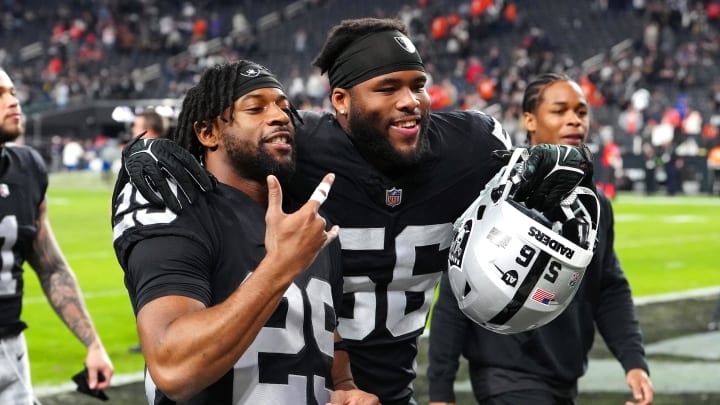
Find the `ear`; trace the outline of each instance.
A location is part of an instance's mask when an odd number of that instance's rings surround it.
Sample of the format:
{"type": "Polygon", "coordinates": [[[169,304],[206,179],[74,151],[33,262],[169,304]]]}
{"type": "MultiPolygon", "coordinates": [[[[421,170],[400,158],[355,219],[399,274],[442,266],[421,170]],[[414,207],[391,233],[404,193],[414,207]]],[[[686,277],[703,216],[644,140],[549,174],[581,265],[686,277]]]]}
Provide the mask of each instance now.
{"type": "Polygon", "coordinates": [[[333,88],[331,96],[331,101],[333,106],[338,113],[338,115],[345,115],[349,111],[350,107],[350,96],[348,90],[339,88],[333,88]]]}
{"type": "Polygon", "coordinates": [[[527,131],[532,132],[536,131],[537,122],[536,124],[536,119],[534,114],[528,112],[524,112],[523,114],[524,120],[524,125],[527,131]]]}
{"type": "Polygon", "coordinates": [[[193,128],[196,136],[198,140],[203,146],[209,150],[216,150],[218,146],[220,137],[219,134],[219,128],[216,122],[214,126],[213,124],[204,120],[199,122],[197,121],[193,123],[193,128]]]}

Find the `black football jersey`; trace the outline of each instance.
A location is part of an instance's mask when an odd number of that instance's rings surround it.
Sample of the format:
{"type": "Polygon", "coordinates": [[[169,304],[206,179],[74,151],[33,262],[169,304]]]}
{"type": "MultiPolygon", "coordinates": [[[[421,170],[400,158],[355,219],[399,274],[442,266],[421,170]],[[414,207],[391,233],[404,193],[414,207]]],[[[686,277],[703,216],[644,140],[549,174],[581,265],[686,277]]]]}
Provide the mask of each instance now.
{"type": "Polygon", "coordinates": [[[2,265],[0,269],[0,329],[19,332],[27,326],[20,320],[23,290],[23,264],[37,234],[37,221],[39,214],[39,207],[45,197],[48,183],[48,177],[46,167],[41,157],[34,149],[24,146],[6,144],[2,148],[2,159],[6,169],[0,178],[0,239],[2,243],[0,256],[2,265]]]}
{"type": "Polygon", "coordinates": [[[412,396],[417,340],[424,328],[436,285],[442,272],[446,270],[453,223],[479,194],[484,186],[503,165],[491,156],[491,151],[510,148],[509,138],[496,120],[482,113],[471,111],[432,113],[428,130],[430,154],[401,177],[388,178],[371,166],[359,153],[332,114],[303,113],[304,124],[296,135],[298,163],[290,190],[298,200],[305,201],[326,173],[333,172],[336,178],[324,207],[331,222],[340,226],[344,282],[343,304],[339,312],[338,330],[347,343],[355,382],[363,389],[378,395],[383,404],[406,404],[412,396]]]}
{"type": "MultiPolygon", "coordinates": [[[[188,204],[179,216],[166,209],[154,208],[128,183],[114,202],[114,244],[117,256],[125,272],[125,281],[135,312],[155,298],[170,295],[180,295],[197,299],[209,307],[222,302],[247,278],[265,256],[265,210],[241,191],[220,183],[215,191],[206,194],[192,205],[188,204]]],[[[314,263],[293,282],[275,311],[246,352],[224,377],[184,404],[325,404],[329,399],[332,386],[331,371],[336,321],[335,309],[342,296],[339,243],[335,242],[321,251],[314,263]]],[[[146,392],[151,404],[175,404],[156,388],[150,376],[146,372],[146,392]]]]}

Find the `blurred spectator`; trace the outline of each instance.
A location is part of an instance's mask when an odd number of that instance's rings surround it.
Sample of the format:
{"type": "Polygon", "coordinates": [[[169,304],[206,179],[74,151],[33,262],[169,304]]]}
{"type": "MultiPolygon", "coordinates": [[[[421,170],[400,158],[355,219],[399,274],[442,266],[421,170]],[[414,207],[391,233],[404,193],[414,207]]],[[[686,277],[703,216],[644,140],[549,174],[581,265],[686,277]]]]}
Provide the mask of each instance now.
{"type": "Polygon", "coordinates": [[[76,138],[67,138],[63,147],[62,152],[62,158],[63,164],[66,170],[73,171],[83,169],[82,165],[85,152],[83,147],[76,138]]]}
{"type": "Polygon", "coordinates": [[[325,98],[328,93],[329,87],[327,80],[320,72],[319,69],[314,68],[307,80],[305,88],[307,95],[313,103],[315,105],[322,105],[325,98]]]}
{"type": "Polygon", "coordinates": [[[643,150],[644,150],[644,191],[646,195],[652,195],[656,193],[658,188],[657,181],[658,174],[657,171],[663,161],[656,155],[654,146],[645,143],[643,150]]]}
{"type": "Polygon", "coordinates": [[[603,144],[601,151],[601,165],[599,173],[596,174],[598,181],[597,185],[598,189],[602,190],[609,199],[614,199],[616,195],[618,178],[622,173],[622,158],[619,147],[615,142],[611,127],[605,126],[600,132],[603,144]]]}
{"type": "MultiPolygon", "coordinates": [[[[715,193],[715,182],[720,179],[720,146],[714,146],[710,151],[708,155],[707,161],[708,173],[708,191],[711,195],[715,193]]],[[[715,320],[720,322],[720,303],[719,301],[718,311],[716,311],[715,320]]]]}
{"type": "Polygon", "coordinates": [[[160,138],[165,137],[168,127],[168,120],[159,114],[154,110],[150,110],[146,110],[136,115],[136,117],[131,128],[131,136],[134,137],[138,136],[144,133],[143,138],[160,138]]]}

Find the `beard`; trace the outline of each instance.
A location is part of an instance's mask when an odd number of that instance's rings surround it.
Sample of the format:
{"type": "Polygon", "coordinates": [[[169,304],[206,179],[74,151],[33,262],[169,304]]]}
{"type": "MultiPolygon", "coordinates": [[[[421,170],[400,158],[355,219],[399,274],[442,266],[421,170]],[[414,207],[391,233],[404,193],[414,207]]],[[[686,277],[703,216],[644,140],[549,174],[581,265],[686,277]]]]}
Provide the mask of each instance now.
{"type": "Polygon", "coordinates": [[[21,123],[9,130],[6,126],[0,126],[0,146],[8,142],[12,142],[14,141],[23,134],[24,130],[21,123]]]}
{"type": "Polygon", "coordinates": [[[421,160],[429,149],[429,145],[426,132],[430,114],[426,111],[421,117],[419,123],[421,127],[416,147],[412,151],[404,152],[398,151],[389,140],[386,130],[381,128],[386,128],[379,113],[375,112],[365,112],[358,108],[350,107],[348,123],[350,131],[350,136],[355,146],[364,158],[385,173],[391,173],[415,164],[421,160]]]}
{"type": "Polygon", "coordinates": [[[232,135],[223,135],[228,155],[234,171],[241,177],[264,184],[268,175],[275,175],[282,184],[286,184],[292,177],[295,171],[295,158],[296,150],[294,146],[294,141],[290,141],[292,148],[292,155],[290,161],[284,162],[280,162],[263,148],[263,143],[253,144],[237,139],[232,135]]]}

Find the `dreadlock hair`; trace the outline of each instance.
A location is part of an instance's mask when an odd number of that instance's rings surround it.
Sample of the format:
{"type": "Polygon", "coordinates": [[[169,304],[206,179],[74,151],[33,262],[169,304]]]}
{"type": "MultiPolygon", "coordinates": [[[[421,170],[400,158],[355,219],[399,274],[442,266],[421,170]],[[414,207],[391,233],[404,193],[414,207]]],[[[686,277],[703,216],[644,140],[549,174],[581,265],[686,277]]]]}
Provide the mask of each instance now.
{"type": "MultiPolygon", "coordinates": [[[[218,117],[225,122],[232,122],[234,113],[234,102],[244,94],[240,94],[241,88],[238,84],[248,79],[240,74],[256,63],[243,60],[239,60],[229,63],[216,65],[206,70],[202,75],[197,85],[189,89],[183,101],[176,128],[170,138],[188,151],[199,161],[203,161],[205,148],[198,140],[195,131],[196,122],[198,131],[211,131],[214,120],[218,117]],[[229,117],[223,116],[223,111],[229,107],[229,117]]],[[[291,112],[290,117],[294,125],[302,121],[295,107],[291,105],[291,112]]]]}
{"type": "Polygon", "coordinates": [[[401,20],[395,19],[361,18],[344,20],[339,24],[333,27],[328,34],[326,41],[321,50],[312,63],[316,67],[320,69],[322,74],[328,72],[333,65],[338,56],[352,43],[359,38],[371,33],[397,30],[407,36],[409,35],[406,27],[401,20]]]}
{"type": "MultiPolygon", "coordinates": [[[[544,90],[551,85],[560,81],[573,81],[569,76],[563,73],[551,73],[542,74],[533,79],[527,86],[524,93],[522,104],[522,109],[523,113],[530,113],[534,114],[542,100],[544,90]]],[[[527,135],[527,143],[530,144],[531,133],[528,130],[527,135]]]]}

